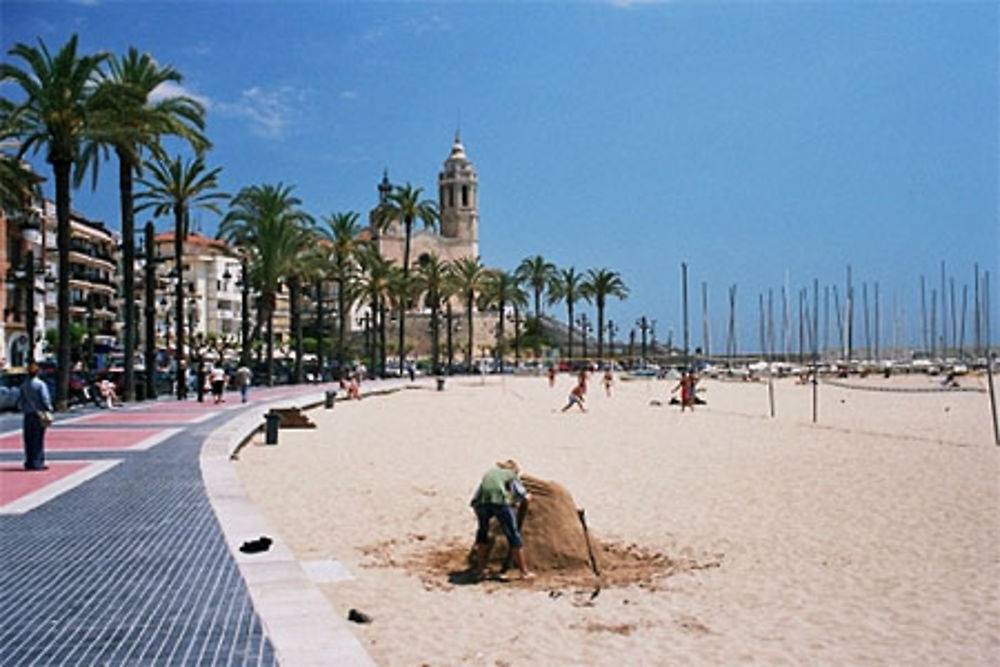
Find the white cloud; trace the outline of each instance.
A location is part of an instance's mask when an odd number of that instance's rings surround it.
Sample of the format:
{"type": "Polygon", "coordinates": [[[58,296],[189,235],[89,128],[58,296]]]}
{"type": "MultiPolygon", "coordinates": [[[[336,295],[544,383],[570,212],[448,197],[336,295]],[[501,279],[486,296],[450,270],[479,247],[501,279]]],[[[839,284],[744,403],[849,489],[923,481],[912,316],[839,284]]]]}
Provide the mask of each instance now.
{"type": "Polygon", "coordinates": [[[165,81],[157,86],[150,94],[150,102],[158,102],[167,99],[185,96],[193,99],[197,101],[207,108],[212,108],[212,102],[207,98],[193,93],[181,85],[171,81],[165,81]]]}
{"type": "Polygon", "coordinates": [[[213,104],[212,110],[222,115],[246,119],[250,124],[251,131],[256,135],[267,138],[279,138],[286,135],[292,121],[301,115],[299,111],[309,97],[309,91],[287,86],[269,90],[257,85],[242,91],[239,99],[235,102],[218,102],[213,104]]]}
{"type": "Polygon", "coordinates": [[[360,97],[358,92],[353,90],[345,90],[340,93],[340,99],[348,101],[357,101],[360,97]]]}
{"type": "Polygon", "coordinates": [[[100,0],[69,0],[70,3],[73,4],[91,7],[96,6],[100,4],[100,0]]]}
{"type": "Polygon", "coordinates": [[[212,51],[210,44],[200,43],[183,48],[182,51],[185,55],[201,57],[211,55],[212,51]]]}
{"type": "Polygon", "coordinates": [[[440,16],[436,14],[424,17],[413,17],[401,20],[392,21],[369,29],[362,34],[362,41],[375,42],[398,36],[420,36],[430,33],[444,32],[450,29],[450,24],[440,16]]]}

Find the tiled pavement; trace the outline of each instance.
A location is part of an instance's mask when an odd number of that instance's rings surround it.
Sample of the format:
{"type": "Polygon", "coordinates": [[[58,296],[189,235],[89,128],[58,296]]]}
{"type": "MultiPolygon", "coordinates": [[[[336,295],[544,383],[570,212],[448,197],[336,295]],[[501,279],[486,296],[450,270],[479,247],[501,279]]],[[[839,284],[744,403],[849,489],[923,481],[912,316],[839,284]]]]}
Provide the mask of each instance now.
{"type": "MultiPolygon", "coordinates": [[[[0,424],[0,495],[0,665],[276,665],[276,652],[265,632],[206,495],[198,458],[204,439],[229,419],[246,413],[239,404],[160,402],[58,421],[46,434],[48,472],[21,472],[20,433],[9,433],[20,420],[5,416],[0,424]]],[[[248,413],[280,398],[318,392],[315,386],[254,391],[248,413]]]]}

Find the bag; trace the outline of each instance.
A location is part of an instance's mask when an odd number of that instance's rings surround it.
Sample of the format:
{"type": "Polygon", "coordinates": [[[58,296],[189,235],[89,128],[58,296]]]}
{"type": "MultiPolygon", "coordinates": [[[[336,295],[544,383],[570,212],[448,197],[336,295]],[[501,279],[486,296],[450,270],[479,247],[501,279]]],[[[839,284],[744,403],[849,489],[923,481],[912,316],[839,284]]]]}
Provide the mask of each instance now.
{"type": "Polygon", "coordinates": [[[40,422],[43,427],[49,427],[53,423],[54,419],[52,412],[46,410],[42,410],[37,413],[40,422]]]}

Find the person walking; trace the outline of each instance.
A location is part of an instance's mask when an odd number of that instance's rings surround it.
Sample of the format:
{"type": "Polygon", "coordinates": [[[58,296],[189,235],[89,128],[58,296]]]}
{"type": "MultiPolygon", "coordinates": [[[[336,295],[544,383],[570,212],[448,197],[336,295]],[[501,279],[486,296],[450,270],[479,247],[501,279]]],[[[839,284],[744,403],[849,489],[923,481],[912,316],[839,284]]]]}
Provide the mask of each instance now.
{"type": "Polygon", "coordinates": [[[217,404],[224,402],[224,394],[227,377],[226,373],[221,364],[213,366],[210,375],[210,380],[214,403],[217,404]]]}
{"type": "Polygon", "coordinates": [[[249,368],[242,364],[235,372],[235,385],[240,391],[242,403],[247,403],[252,374],[249,368]]]}
{"type": "Polygon", "coordinates": [[[507,539],[512,557],[523,578],[530,579],[535,575],[528,570],[523,550],[523,541],[518,527],[513,505],[519,502],[529,503],[531,498],[520,479],[518,463],[511,459],[499,462],[485,473],[470,503],[476,515],[478,524],[475,541],[476,547],[476,574],[482,576],[485,570],[489,546],[488,532],[491,518],[496,517],[507,539]]]}
{"type": "Polygon", "coordinates": [[[45,429],[51,422],[52,405],[47,385],[38,376],[39,368],[37,363],[33,361],[28,364],[28,377],[20,388],[18,403],[23,415],[23,438],[25,457],[24,470],[45,470],[44,443],[45,429]]]}

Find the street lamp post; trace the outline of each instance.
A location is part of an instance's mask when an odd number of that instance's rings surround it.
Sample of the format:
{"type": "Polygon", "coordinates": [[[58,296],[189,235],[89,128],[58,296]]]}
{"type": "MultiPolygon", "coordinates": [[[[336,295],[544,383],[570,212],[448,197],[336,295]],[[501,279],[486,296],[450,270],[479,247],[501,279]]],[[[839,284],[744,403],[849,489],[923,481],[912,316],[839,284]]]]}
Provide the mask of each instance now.
{"type": "Polygon", "coordinates": [[[636,326],[640,329],[641,335],[641,366],[645,367],[647,350],[647,333],[651,327],[650,323],[644,314],[641,318],[636,321],[636,326]]]}
{"type": "Polygon", "coordinates": [[[17,277],[23,277],[26,287],[26,305],[25,322],[28,341],[27,352],[27,359],[29,363],[35,361],[35,336],[36,324],[35,301],[36,268],[33,252],[29,250],[25,256],[23,272],[14,272],[17,277]]]}
{"type": "Polygon", "coordinates": [[[515,302],[514,307],[514,337],[515,359],[515,371],[520,362],[520,312],[519,307],[515,302]]]}
{"type": "Polygon", "coordinates": [[[609,319],[606,325],[606,329],[609,337],[609,355],[610,356],[612,368],[614,364],[614,337],[618,331],[618,327],[613,320],[609,319]]]}
{"type": "Polygon", "coordinates": [[[575,324],[581,331],[581,339],[582,359],[586,362],[587,356],[587,343],[586,322],[587,322],[585,313],[581,313],[581,315],[576,319],[575,324]]]}
{"type": "Polygon", "coordinates": [[[324,362],[324,327],[323,290],[323,282],[320,278],[315,281],[316,308],[317,350],[317,366],[316,381],[321,382],[325,381],[324,362]]]}
{"type": "Polygon", "coordinates": [[[156,398],[155,380],[156,366],[155,325],[156,306],[155,299],[156,268],[157,260],[155,254],[155,230],[153,221],[147,221],[144,230],[144,240],[146,252],[145,291],[145,347],[145,396],[147,400],[156,398]]]}
{"type": "Polygon", "coordinates": [[[88,292],[87,297],[87,334],[88,338],[87,365],[89,371],[95,371],[95,339],[94,332],[95,328],[94,317],[94,292],[88,292]]]}

